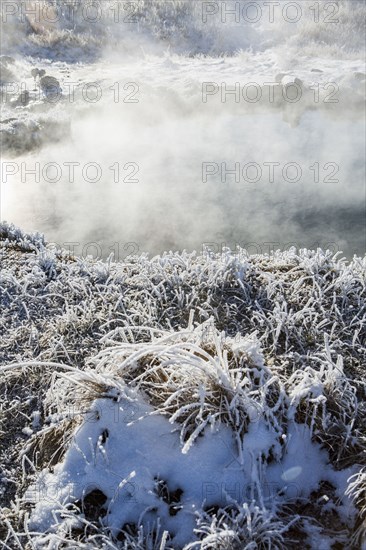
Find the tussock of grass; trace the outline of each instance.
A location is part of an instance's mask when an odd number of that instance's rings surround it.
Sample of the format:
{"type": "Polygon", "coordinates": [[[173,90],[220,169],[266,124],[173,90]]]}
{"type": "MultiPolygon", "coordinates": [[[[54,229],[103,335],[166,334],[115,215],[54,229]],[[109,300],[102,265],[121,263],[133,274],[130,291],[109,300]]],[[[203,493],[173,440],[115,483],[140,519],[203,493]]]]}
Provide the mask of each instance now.
{"type": "Polygon", "coordinates": [[[202,343],[202,334],[213,330],[210,322],[194,331],[163,335],[156,344],[127,344],[109,348],[99,354],[93,362],[98,373],[102,368],[108,374],[114,371],[114,375],[121,376],[125,382],[141,391],[155,408],[157,412],[168,416],[172,422],[178,422],[181,426],[180,438],[183,445],[183,452],[187,452],[196,439],[208,425],[212,427],[222,422],[230,426],[241,440],[250,422],[265,414],[276,429],[280,426],[285,404],[280,398],[281,382],[274,378],[270,370],[264,366],[262,361],[259,367],[246,352],[244,347],[235,346],[235,341],[229,337],[223,346],[217,334],[209,346],[202,343]],[[277,384],[277,392],[273,389],[277,384]]]}
{"type": "Polygon", "coordinates": [[[58,424],[49,427],[37,433],[30,441],[25,449],[25,453],[31,457],[32,462],[38,469],[51,468],[61,461],[74,434],[78,421],[74,418],[70,419],[66,418],[58,424]]]}

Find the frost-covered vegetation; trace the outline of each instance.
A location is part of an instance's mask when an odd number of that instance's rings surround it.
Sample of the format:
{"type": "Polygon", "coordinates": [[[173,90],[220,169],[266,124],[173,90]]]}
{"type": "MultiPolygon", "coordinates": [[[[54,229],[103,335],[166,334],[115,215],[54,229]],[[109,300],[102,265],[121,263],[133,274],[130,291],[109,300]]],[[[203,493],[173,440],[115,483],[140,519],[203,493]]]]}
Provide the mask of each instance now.
{"type": "Polygon", "coordinates": [[[228,12],[239,8],[240,17],[227,16],[228,25],[222,25],[221,7],[216,9],[217,4],[202,1],[170,0],[136,0],[129,2],[110,0],[92,2],[88,0],[12,0],[14,8],[4,13],[14,13],[14,17],[2,17],[2,29],[5,35],[4,46],[10,51],[21,50],[28,55],[70,60],[81,55],[84,60],[97,58],[106,47],[118,48],[121,53],[130,53],[138,35],[141,48],[156,50],[168,49],[178,53],[188,53],[192,55],[218,55],[231,54],[249,48],[259,51],[273,47],[274,42],[280,48],[286,43],[311,55],[320,48],[326,56],[338,58],[363,49],[364,0],[338,0],[335,8],[330,9],[327,0],[318,2],[319,12],[326,17],[319,17],[319,21],[314,22],[314,10],[305,4],[300,20],[295,24],[281,15],[287,3],[283,0],[275,6],[276,16],[275,24],[271,21],[269,8],[265,0],[257,0],[258,10],[264,17],[257,17],[250,11],[250,0],[226,0],[228,12]],[[341,31],[335,21],[342,21],[341,31]]]}
{"type": "Polygon", "coordinates": [[[157,258],[131,257],[124,263],[78,258],[48,245],[40,234],[27,235],[14,226],[0,225],[1,250],[0,387],[1,524],[0,539],[4,548],[244,549],[293,548],[297,545],[316,549],[360,548],[365,542],[366,409],[365,404],[365,291],[366,257],[346,261],[323,251],[278,252],[271,256],[249,256],[242,250],[220,254],[168,253],[157,258]]]}

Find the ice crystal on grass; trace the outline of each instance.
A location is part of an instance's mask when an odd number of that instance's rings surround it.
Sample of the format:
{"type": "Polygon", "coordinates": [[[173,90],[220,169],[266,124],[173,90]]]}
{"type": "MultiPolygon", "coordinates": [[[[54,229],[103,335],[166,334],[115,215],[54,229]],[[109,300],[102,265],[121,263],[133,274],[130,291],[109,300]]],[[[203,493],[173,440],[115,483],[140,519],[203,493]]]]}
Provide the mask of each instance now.
{"type": "Polygon", "coordinates": [[[254,505],[245,503],[241,506],[236,503],[234,505],[225,509],[220,509],[217,513],[212,516],[206,513],[199,517],[197,532],[201,539],[199,543],[188,544],[187,549],[207,550],[211,549],[224,550],[250,550],[260,548],[275,548],[281,550],[286,548],[283,534],[290,529],[293,524],[297,522],[299,518],[295,517],[286,524],[269,511],[254,505]]]}
{"type": "Polygon", "coordinates": [[[1,535],[6,547],[79,548],[290,548],[299,543],[317,548],[338,543],[349,549],[364,542],[364,473],[366,440],[365,375],[365,288],[366,258],[355,258],[350,263],[328,252],[304,250],[250,257],[243,252],[217,254],[171,253],[149,260],[147,256],[135,257],[127,264],[76,258],[47,244],[41,235],[28,235],[11,225],[0,225],[1,245],[0,383],[1,535]]]}

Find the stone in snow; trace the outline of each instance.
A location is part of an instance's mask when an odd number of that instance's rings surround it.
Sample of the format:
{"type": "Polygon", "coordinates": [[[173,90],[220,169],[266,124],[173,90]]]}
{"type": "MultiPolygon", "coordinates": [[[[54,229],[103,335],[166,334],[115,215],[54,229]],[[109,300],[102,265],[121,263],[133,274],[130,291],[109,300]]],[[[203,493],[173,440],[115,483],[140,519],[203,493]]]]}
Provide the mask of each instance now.
{"type": "Polygon", "coordinates": [[[61,93],[61,89],[59,81],[54,77],[47,75],[40,77],[40,85],[41,89],[45,95],[53,95],[53,94],[57,95],[61,93]]]}

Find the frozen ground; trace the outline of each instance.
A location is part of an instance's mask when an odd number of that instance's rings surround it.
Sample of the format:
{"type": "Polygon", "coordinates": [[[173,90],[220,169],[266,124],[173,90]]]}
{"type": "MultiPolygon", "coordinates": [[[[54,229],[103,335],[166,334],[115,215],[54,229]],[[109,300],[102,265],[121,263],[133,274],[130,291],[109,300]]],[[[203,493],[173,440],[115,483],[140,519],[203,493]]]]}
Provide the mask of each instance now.
{"type": "Polygon", "coordinates": [[[299,543],[310,549],[360,548],[364,539],[365,391],[365,259],[356,258],[350,263],[322,252],[294,251],[267,256],[248,256],[242,251],[214,255],[170,254],[152,259],[133,257],[123,263],[82,260],[46,245],[42,238],[3,224],[1,228],[2,293],[1,334],[2,539],[5,548],[59,548],[92,547],[115,548],[292,548],[299,543]]]}

